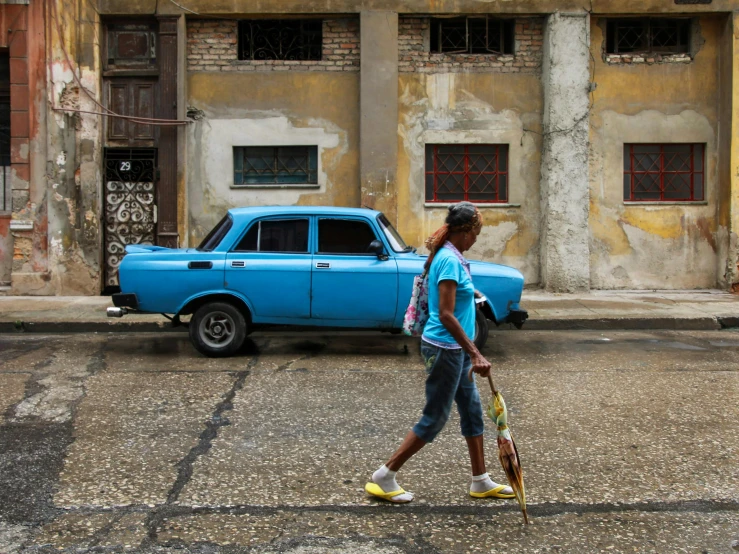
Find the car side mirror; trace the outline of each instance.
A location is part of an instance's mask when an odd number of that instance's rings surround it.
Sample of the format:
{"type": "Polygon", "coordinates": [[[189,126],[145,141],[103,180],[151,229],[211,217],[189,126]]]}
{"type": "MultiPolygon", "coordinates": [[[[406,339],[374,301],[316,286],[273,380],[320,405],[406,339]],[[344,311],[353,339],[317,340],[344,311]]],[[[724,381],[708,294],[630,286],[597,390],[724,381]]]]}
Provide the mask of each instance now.
{"type": "Polygon", "coordinates": [[[378,240],[372,240],[367,249],[367,253],[374,253],[379,259],[384,260],[388,258],[384,251],[384,246],[382,242],[378,240]]]}

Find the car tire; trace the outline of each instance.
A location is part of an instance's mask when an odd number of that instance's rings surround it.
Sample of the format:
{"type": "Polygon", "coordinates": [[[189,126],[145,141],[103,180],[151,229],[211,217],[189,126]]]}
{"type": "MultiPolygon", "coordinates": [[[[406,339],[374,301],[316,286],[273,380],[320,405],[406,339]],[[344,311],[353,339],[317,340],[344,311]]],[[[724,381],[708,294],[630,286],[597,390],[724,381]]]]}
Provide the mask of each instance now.
{"type": "Polygon", "coordinates": [[[225,357],[233,355],[241,348],[247,333],[247,325],[246,320],[242,312],[232,304],[225,302],[209,302],[197,309],[189,325],[189,333],[192,344],[200,353],[210,357],[225,357]]]}
{"type": "Polygon", "coordinates": [[[475,333],[473,341],[478,350],[482,350],[487,341],[489,329],[488,321],[484,313],[480,309],[476,309],[475,320],[475,333]]]}

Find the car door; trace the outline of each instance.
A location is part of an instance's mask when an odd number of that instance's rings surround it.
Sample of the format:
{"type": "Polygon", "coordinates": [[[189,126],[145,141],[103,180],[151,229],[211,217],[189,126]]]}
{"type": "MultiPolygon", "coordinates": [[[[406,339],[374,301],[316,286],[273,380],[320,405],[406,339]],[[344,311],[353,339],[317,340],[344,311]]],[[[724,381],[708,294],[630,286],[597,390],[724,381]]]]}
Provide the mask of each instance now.
{"type": "Polygon", "coordinates": [[[382,260],[375,254],[367,251],[372,240],[381,240],[369,220],[362,218],[319,216],[317,222],[316,250],[313,256],[311,318],[323,320],[340,320],[355,322],[357,326],[388,326],[392,324],[396,312],[398,281],[397,265],[394,257],[384,256],[382,260]]]}
{"type": "Polygon", "coordinates": [[[225,272],[226,289],[242,293],[250,301],[254,322],[278,322],[288,319],[310,318],[311,255],[309,247],[309,217],[285,217],[265,219],[252,222],[233,250],[228,253],[225,272]]]}

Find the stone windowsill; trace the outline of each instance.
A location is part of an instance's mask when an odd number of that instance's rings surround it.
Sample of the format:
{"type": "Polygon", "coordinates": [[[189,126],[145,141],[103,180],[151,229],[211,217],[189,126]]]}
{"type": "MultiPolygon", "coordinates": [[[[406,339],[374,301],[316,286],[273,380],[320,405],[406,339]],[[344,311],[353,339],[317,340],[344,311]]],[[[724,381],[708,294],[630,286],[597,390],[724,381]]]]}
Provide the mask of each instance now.
{"type": "MultiPolygon", "coordinates": [[[[521,204],[515,203],[474,203],[475,206],[479,208],[517,208],[521,207],[521,204]]],[[[431,203],[427,202],[423,204],[425,208],[447,208],[452,205],[459,203],[457,202],[451,202],[447,203],[441,202],[435,202],[431,203]]]]}
{"type": "Polygon", "coordinates": [[[34,229],[34,223],[31,221],[25,221],[15,219],[17,220],[11,220],[10,225],[10,231],[30,231],[34,229]]]}
{"type": "Polygon", "coordinates": [[[705,201],[624,201],[624,206],[668,206],[672,207],[677,206],[704,206],[709,204],[709,202],[704,200],[705,201]]]}
{"type": "Polygon", "coordinates": [[[609,64],[622,64],[626,65],[633,64],[649,64],[672,63],[693,63],[693,57],[687,53],[681,53],[677,54],[604,54],[604,61],[609,64]]]}
{"type": "Polygon", "coordinates": [[[230,188],[235,189],[305,189],[318,189],[322,186],[319,184],[250,184],[246,185],[230,185],[230,188]]]}

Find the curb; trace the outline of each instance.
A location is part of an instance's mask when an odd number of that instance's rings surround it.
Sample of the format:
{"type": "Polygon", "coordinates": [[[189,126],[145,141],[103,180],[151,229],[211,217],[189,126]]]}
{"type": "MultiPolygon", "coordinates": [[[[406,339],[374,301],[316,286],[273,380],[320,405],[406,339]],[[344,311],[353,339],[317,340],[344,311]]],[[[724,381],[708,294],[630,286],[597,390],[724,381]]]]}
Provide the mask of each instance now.
{"type": "MultiPolygon", "coordinates": [[[[705,316],[707,317],[653,318],[636,317],[632,318],[596,318],[528,319],[522,330],[535,331],[575,331],[620,330],[624,331],[635,330],[715,330],[739,328],[739,317],[705,316]]],[[[152,322],[138,321],[129,322],[113,321],[66,322],[62,321],[0,321],[0,333],[68,334],[73,333],[144,333],[148,332],[187,333],[187,326],[172,327],[169,321],[152,322]]],[[[499,327],[491,326],[490,331],[517,331],[512,326],[504,324],[499,327]]]]}

